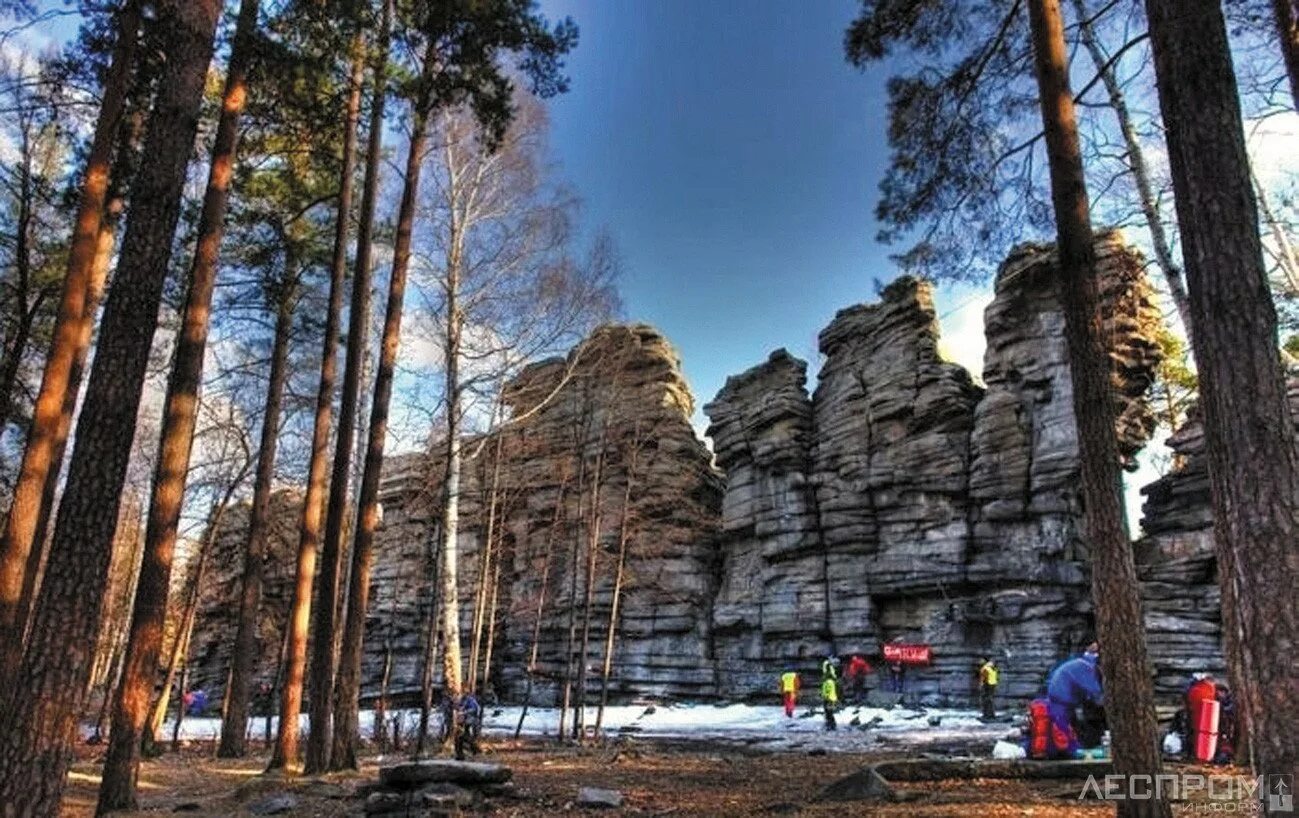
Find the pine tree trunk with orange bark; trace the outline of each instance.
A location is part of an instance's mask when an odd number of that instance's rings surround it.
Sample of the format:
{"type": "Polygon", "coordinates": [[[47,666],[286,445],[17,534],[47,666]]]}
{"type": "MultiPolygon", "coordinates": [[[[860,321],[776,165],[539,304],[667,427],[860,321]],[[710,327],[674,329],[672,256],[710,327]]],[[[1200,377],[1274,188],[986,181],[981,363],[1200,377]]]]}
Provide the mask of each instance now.
{"type": "Polygon", "coordinates": [[[198,239],[190,272],[189,289],[169,380],[146,536],[145,554],[138,583],[123,678],[117,689],[109,748],[104,767],[97,811],[101,813],[135,808],[141,746],[156,678],[165,624],[171,572],[197,418],[215,280],[238,143],[240,118],[246,101],[247,72],[259,6],[258,0],[242,0],[227,75],[221,112],[215,137],[208,183],[198,225],[198,239]]]}
{"type": "Polygon", "coordinates": [[[117,38],[103,90],[101,106],[87,162],[53,338],[37,397],[0,549],[0,689],[10,689],[22,655],[25,629],[29,619],[34,578],[29,576],[32,552],[39,551],[44,539],[36,537],[48,475],[59,468],[67,432],[63,420],[69,392],[74,392],[72,371],[84,357],[94,313],[96,261],[101,244],[115,145],[123,116],[135,64],[141,18],[138,1],[125,3],[117,17],[117,38]]]}
{"type": "MultiPolygon", "coordinates": [[[[215,0],[159,1],[156,12],[165,59],[143,152],[147,159],[136,179],[117,274],[106,301],[97,354],[88,383],[67,482],[25,654],[0,721],[0,801],[13,813],[38,816],[57,815],[90,670],[90,652],[101,606],[119,503],[133,440],[139,404],[174,239],[185,177],[197,130],[199,112],[221,4],[215,0]]],[[[51,429],[57,424],[63,395],[50,406],[51,429]]],[[[44,479],[37,484],[32,505],[38,505],[44,479]]]]}
{"type": "MultiPolygon", "coordinates": [[[[1112,735],[1114,773],[1127,776],[1160,774],[1162,767],[1139,587],[1120,494],[1121,478],[1109,360],[1103,337],[1093,233],[1073,99],[1069,86],[1067,49],[1059,0],[1028,0],[1041,111],[1045,133],[1062,282],[1061,291],[1078,436],[1082,496],[1092,578],[1093,600],[1104,675],[1107,718],[1112,735]]],[[[1171,807],[1165,799],[1118,801],[1119,816],[1171,816],[1171,807]]]]}

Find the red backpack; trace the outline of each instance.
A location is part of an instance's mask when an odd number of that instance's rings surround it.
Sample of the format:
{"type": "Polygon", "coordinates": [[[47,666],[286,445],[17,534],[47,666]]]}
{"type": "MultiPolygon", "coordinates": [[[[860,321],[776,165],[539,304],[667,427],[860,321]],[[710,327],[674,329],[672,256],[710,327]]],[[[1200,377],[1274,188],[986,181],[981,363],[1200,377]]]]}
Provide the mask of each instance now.
{"type": "Polygon", "coordinates": [[[1028,753],[1029,757],[1037,759],[1044,759],[1048,757],[1051,727],[1047,700],[1041,698],[1032,700],[1029,706],[1029,732],[1028,753]]]}

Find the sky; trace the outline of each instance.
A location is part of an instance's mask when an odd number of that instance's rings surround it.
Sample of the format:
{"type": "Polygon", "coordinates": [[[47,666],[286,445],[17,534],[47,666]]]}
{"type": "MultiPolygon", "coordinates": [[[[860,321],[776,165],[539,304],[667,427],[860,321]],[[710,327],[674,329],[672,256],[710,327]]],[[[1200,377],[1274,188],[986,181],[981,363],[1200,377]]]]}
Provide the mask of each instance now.
{"type": "MultiPolygon", "coordinates": [[[[856,0],[693,0],[627,3],[604,0],[543,0],[542,9],[552,18],[571,16],[580,26],[580,43],[567,62],[572,90],[551,102],[552,148],[562,173],[582,198],[585,225],[608,228],[621,249],[625,268],[621,286],[627,320],[645,321],[661,329],[681,352],[685,372],[700,404],[710,401],[729,376],[764,361],[779,346],[815,364],[816,336],[840,308],[873,299],[876,279],[886,283],[898,275],[886,248],[874,243],[876,186],[887,163],[885,67],[863,75],[843,58],[842,35],[860,5],[856,0]]],[[[964,289],[940,292],[939,313],[965,306],[944,318],[945,330],[975,330],[949,346],[977,370],[982,357],[981,313],[988,300],[964,289]]]]}

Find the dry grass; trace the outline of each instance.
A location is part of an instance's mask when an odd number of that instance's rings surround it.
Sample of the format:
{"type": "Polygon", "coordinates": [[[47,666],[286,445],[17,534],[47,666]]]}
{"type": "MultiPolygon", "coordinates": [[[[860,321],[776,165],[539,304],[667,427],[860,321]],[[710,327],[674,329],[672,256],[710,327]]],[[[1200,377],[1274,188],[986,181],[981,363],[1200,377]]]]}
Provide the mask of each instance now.
{"type": "MultiPolygon", "coordinates": [[[[1036,816],[1113,815],[1113,805],[1078,802],[1081,782],[1002,780],[949,781],[899,786],[913,800],[892,804],[816,804],[815,797],[825,786],[883,757],[879,754],[762,754],[736,747],[700,744],[680,745],[620,742],[601,747],[575,748],[526,741],[495,743],[488,758],[509,765],[524,799],[491,801],[487,814],[528,818],[583,812],[573,805],[579,787],[590,786],[621,790],[626,804],[617,814],[653,816],[804,816],[811,818],[850,815],[906,816],[1036,816]]],[[[246,806],[270,795],[292,791],[299,803],[293,814],[329,817],[360,814],[360,801],[329,796],[376,778],[379,759],[367,756],[361,772],[328,777],[329,784],[264,776],[265,754],[235,761],[213,759],[211,745],[198,745],[145,762],[141,774],[141,810],[131,816],[170,814],[181,806],[188,815],[219,816],[249,815],[246,806]]],[[[99,771],[98,760],[89,754],[74,769],[63,813],[68,818],[92,816],[99,771]]],[[[1201,814],[1192,807],[1179,806],[1177,814],[1201,814]]]]}

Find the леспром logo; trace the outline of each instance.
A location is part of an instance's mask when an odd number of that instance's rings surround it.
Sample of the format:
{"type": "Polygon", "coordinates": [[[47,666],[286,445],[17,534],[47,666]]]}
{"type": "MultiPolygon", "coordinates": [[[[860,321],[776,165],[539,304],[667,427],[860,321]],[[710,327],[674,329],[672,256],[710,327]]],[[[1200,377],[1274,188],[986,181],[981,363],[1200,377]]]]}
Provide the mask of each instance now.
{"type": "Polygon", "coordinates": [[[1268,775],[1267,780],[1268,785],[1266,794],[1269,812],[1294,812],[1294,787],[1293,776],[1289,774],[1268,775]]]}

